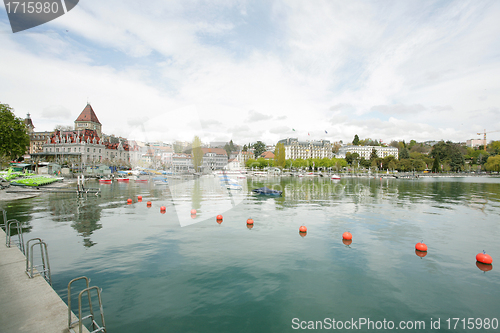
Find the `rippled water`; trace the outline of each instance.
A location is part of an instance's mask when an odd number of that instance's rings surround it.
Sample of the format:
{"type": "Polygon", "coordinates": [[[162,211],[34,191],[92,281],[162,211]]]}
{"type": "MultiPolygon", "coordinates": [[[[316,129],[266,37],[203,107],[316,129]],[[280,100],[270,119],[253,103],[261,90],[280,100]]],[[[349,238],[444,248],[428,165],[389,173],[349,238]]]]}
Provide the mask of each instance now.
{"type": "Polygon", "coordinates": [[[440,332],[463,330],[447,328],[446,318],[500,318],[500,275],[495,263],[500,259],[500,178],[447,178],[411,180],[354,178],[333,182],[327,179],[271,178],[240,180],[244,190],[228,192],[210,177],[193,181],[171,181],[171,186],[156,187],[150,184],[124,184],[102,185],[102,196],[77,198],[72,194],[49,194],[36,198],[1,204],[10,217],[24,222],[27,239],[40,237],[48,243],[54,289],[66,300],[68,280],[84,275],[92,279],[91,284],[101,287],[108,332],[293,332],[300,322],[337,320],[348,321],[364,318],[376,321],[424,321],[428,332],[431,320],[441,319],[440,332]],[[476,266],[475,255],[484,249],[494,258],[493,269],[485,273],[476,266]],[[249,190],[263,185],[284,191],[284,197],[264,197],[252,195],[249,190]],[[430,248],[424,259],[416,255],[414,247],[422,239],[430,248]],[[344,230],[353,233],[353,242],[348,247],[341,242],[344,230]],[[306,237],[299,235],[298,229],[303,223],[308,229],[306,237]],[[245,223],[249,217],[256,222],[250,230],[245,223]],[[196,219],[190,217],[191,207],[199,210],[196,219]],[[214,220],[217,213],[224,216],[220,225],[214,220]],[[168,207],[166,214],[159,214],[161,205],[168,207]],[[127,205],[126,198],[134,198],[134,204],[127,205]],[[137,194],[144,197],[142,202],[137,202],[137,194]],[[150,209],[146,205],[147,200],[154,202],[150,209]]]}

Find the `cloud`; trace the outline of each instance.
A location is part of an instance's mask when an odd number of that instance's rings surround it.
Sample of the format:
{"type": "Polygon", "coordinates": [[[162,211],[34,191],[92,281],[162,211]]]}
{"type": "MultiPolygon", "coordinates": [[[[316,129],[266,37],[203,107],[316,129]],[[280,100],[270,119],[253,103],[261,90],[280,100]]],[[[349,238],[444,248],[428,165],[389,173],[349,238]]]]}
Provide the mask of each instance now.
{"type": "Polygon", "coordinates": [[[427,109],[423,106],[419,104],[415,105],[410,105],[397,104],[393,105],[377,105],[372,107],[370,111],[375,111],[390,115],[397,114],[395,115],[408,114],[416,114],[421,112],[422,111],[426,110],[427,109]]]}
{"type": "Polygon", "coordinates": [[[250,122],[256,122],[261,121],[268,120],[272,119],[272,116],[263,114],[253,110],[250,110],[248,113],[247,121],[250,122]]]}
{"type": "MultiPolygon", "coordinates": [[[[41,116],[42,118],[51,119],[63,120],[67,120],[71,118],[71,111],[67,108],[63,106],[59,105],[53,105],[43,108],[41,116]]],[[[79,115],[74,115],[75,120],[78,116],[79,115]]]]}

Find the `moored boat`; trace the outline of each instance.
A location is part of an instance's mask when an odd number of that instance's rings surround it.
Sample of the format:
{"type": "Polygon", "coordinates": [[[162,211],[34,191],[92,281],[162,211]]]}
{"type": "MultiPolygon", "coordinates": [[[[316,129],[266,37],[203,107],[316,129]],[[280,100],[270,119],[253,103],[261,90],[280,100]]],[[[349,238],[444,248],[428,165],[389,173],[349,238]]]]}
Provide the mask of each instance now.
{"type": "Polygon", "coordinates": [[[331,179],[334,180],[340,180],[341,178],[341,177],[335,174],[331,176],[331,179]]]}

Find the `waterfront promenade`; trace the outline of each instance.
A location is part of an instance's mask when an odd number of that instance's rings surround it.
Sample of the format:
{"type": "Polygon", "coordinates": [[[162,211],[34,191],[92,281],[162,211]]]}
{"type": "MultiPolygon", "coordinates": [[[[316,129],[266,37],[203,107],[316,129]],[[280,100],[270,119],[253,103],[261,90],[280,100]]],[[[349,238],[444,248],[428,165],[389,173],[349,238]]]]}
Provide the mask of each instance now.
{"type": "MultiPolygon", "coordinates": [[[[26,263],[26,259],[23,253],[15,246],[9,248],[5,244],[5,233],[0,227],[0,332],[18,333],[58,333],[69,332],[68,327],[68,307],[43,277],[39,276],[30,279],[25,272],[26,263]]],[[[89,332],[84,328],[83,332],[89,332]]],[[[72,320],[76,320],[75,316],[72,320]]]]}

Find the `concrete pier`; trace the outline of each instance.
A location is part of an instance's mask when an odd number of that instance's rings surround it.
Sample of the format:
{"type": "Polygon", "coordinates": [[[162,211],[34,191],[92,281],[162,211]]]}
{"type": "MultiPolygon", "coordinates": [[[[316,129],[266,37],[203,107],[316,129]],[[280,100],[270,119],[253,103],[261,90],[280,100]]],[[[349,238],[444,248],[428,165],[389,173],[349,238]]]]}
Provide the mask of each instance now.
{"type": "MultiPolygon", "coordinates": [[[[9,248],[5,244],[6,233],[0,228],[0,332],[50,333],[58,333],[69,332],[68,325],[68,307],[41,275],[30,279],[25,272],[26,262],[25,256],[15,245],[9,248]]],[[[88,330],[84,328],[84,332],[88,333],[88,330]]],[[[78,327],[74,330],[78,332],[78,327]]]]}

